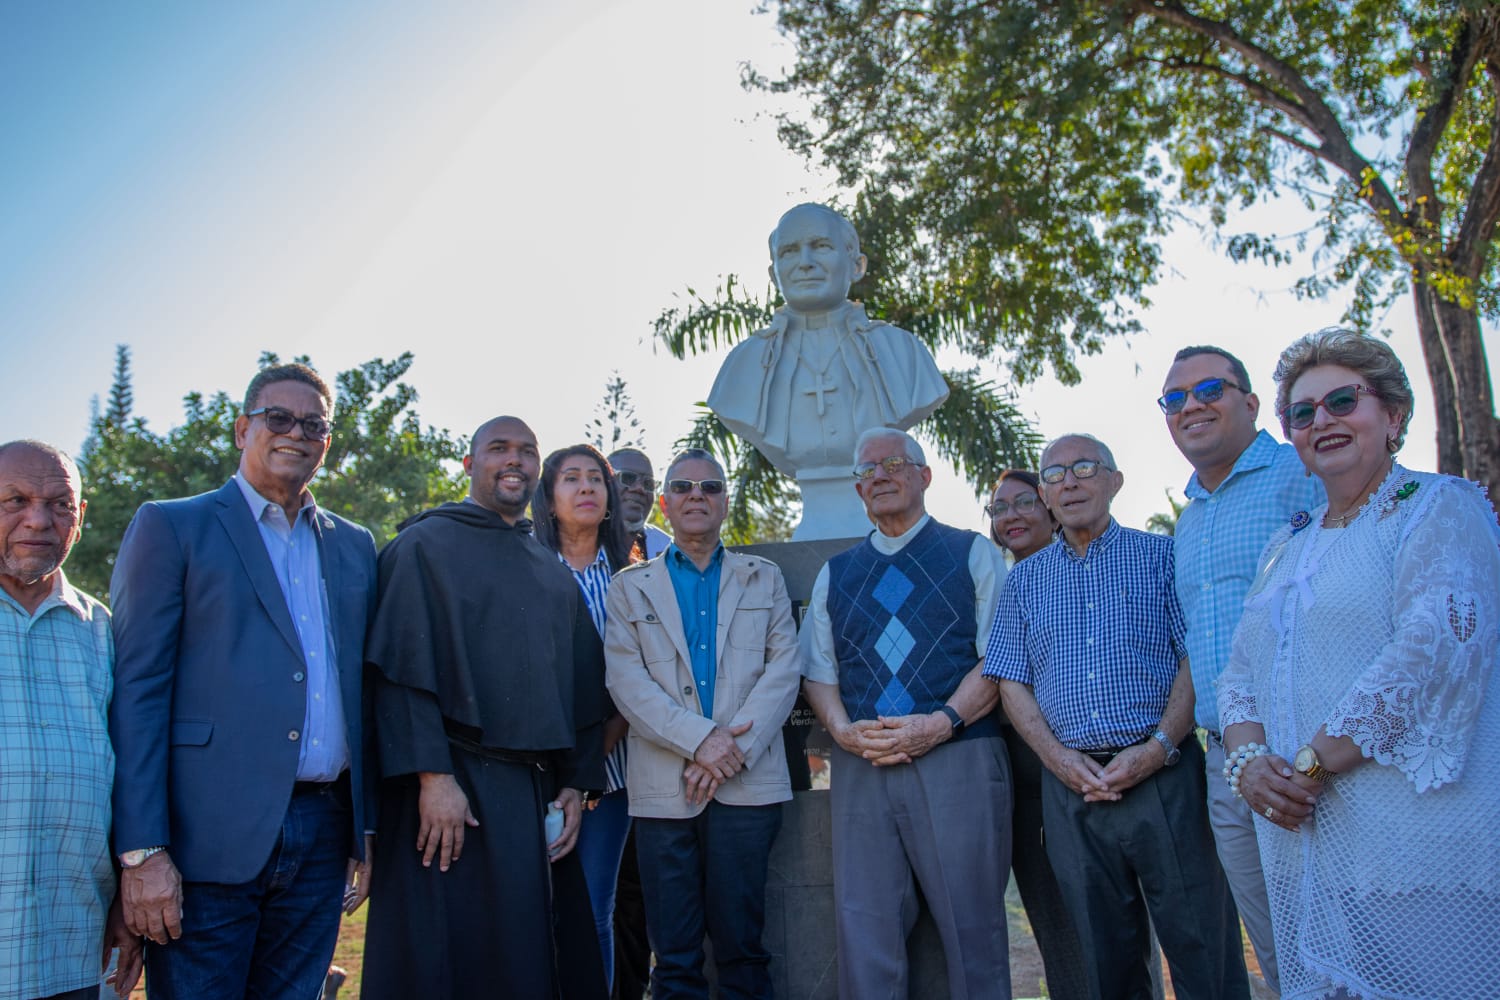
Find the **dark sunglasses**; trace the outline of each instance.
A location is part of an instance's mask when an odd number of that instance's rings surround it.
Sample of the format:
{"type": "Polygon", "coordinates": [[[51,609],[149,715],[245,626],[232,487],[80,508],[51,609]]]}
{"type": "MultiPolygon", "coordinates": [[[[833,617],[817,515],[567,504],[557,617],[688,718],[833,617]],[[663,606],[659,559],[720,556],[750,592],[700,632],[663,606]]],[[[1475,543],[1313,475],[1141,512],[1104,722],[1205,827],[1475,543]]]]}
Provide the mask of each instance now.
{"type": "Polygon", "coordinates": [[[1379,398],[1377,391],[1358,384],[1351,384],[1332,389],[1319,400],[1292,402],[1282,409],[1280,416],[1290,429],[1305,429],[1313,423],[1318,407],[1324,407],[1330,415],[1337,417],[1347,416],[1357,408],[1360,392],[1379,398]]]}
{"type": "Polygon", "coordinates": [[[1041,470],[1040,477],[1043,482],[1050,484],[1062,483],[1069,469],[1073,472],[1075,479],[1082,480],[1095,477],[1100,471],[1109,469],[1101,461],[1093,460],[1079,460],[1068,466],[1060,464],[1049,466],[1041,470]]]}
{"type": "Polygon", "coordinates": [[[1189,394],[1204,404],[1215,402],[1222,398],[1226,386],[1248,393],[1247,388],[1223,378],[1212,378],[1201,381],[1187,390],[1180,389],[1167,392],[1156,401],[1165,414],[1172,415],[1181,412],[1186,405],[1189,394]]]}
{"type": "Polygon", "coordinates": [[[653,477],[630,471],[619,470],[615,472],[615,477],[622,488],[627,489],[633,488],[638,485],[647,492],[654,492],[658,486],[657,482],[653,477]]]}
{"type": "Polygon", "coordinates": [[[722,494],[725,489],[725,481],[717,479],[712,479],[697,481],[686,479],[672,479],[665,482],[666,490],[675,495],[686,495],[691,493],[696,486],[706,496],[712,496],[722,494]]]}
{"type": "Polygon", "coordinates": [[[262,407],[245,413],[246,417],[264,416],[267,427],[275,434],[288,434],[294,426],[301,424],[305,440],[320,441],[327,439],[331,431],[331,425],[321,417],[313,416],[299,418],[290,411],[277,407],[262,407]]]}
{"type": "Polygon", "coordinates": [[[1012,502],[1000,501],[995,501],[985,506],[984,511],[990,518],[997,518],[1005,515],[1013,509],[1019,514],[1023,515],[1032,513],[1038,505],[1038,498],[1034,495],[1022,495],[1012,502]]]}

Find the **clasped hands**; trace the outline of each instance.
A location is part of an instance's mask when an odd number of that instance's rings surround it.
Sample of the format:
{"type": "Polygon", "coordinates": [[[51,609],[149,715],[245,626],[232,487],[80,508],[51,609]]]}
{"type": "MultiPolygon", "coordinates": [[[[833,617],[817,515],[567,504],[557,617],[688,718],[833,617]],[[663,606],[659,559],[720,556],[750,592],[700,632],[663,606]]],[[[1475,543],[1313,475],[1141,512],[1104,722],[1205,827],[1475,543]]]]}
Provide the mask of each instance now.
{"type": "Polygon", "coordinates": [[[1085,802],[1118,802],[1125,792],[1161,769],[1165,765],[1166,751],[1155,739],[1122,750],[1107,764],[1102,764],[1085,753],[1059,745],[1052,760],[1044,761],[1054,775],[1069,788],[1082,796],[1085,802]]]}
{"type": "Polygon", "coordinates": [[[711,799],[721,784],[738,774],[744,768],[745,758],[735,739],[752,729],[753,719],[731,727],[716,726],[697,748],[692,759],[684,768],[683,776],[685,793],[689,804],[696,805],[704,803],[711,799]]]}
{"type": "Polygon", "coordinates": [[[943,712],[930,713],[861,720],[841,726],[831,734],[844,750],[878,767],[909,763],[948,739],[953,725],[943,712]]]}
{"type": "Polygon", "coordinates": [[[1295,771],[1284,758],[1273,753],[1252,758],[1242,769],[1238,786],[1240,794],[1252,810],[1276,825],[1292,832],[1299,832],[1301,823],[1312,815],[1318,799],[1326,787],[1324,783],[1295,771]]]}

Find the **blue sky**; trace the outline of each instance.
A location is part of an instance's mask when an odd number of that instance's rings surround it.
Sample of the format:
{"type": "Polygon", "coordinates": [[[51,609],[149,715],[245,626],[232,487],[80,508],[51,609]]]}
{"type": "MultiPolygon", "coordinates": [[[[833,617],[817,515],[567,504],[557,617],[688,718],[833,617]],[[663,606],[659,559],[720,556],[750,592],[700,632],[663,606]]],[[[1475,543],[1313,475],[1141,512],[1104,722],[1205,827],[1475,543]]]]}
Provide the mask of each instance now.
{"type": "MultiPolygon", "coordinates": [[[[720,357],[678,363],[651,348],[650,321],[688,287],[705,290],[729,272],[757,286],[765,272],[765,236],[785,207],[830,194],[829,181],[776,144],[770,98],[739,87],[741,62],[772,70],[791,58],[770,17],[752,13],[750,0],[575,0],[526,4],[473,3],[11,3],[0,9],[0,318],[9,378],[0,403],[0,438],[38,436],[75,449],[86,435],[90,399],[107,392],[117,342],[133,347],[137,412],[160,431],[177,421],[188,390],[241,392],[261,351],[308,356],[328,373],[412,349],[423,420],[462,434],[500,410],[526,416],[547,449],[580,440],[612,370],[625,375],[654,453],[663,460],[710,385],[720,357]]],[[[1165,272],[1142,319],[1150,333],[1081,362],[1084,385],[1066,388],[1049,379],[1021,390],[1020,404],[1047,435],[1086,429],[1110,441],[1128,477],[1116,509],[1124,523],[1140,525],[1188,476],[1153,404],[1173,351],[1188,343],[1216,342],[1242,355],[1263,392],[1277,352],[1300,333],[1338,321],[1343,301],[1300,303],[1289,292],[1298,272],[1232,265],[1188,229],[1165,242],[1165,272]]],[[[1391,311],[1394,342],[1420,392],[1406,462],[1432,467],[1432,417],[1406,301],[1391,311]]],[[[931,506],[946,520],[977,526],[977,505],[950,470],[938,470],[931,506]]],[[[1296,206],[1269,205],[1253,216],[1286,233],[1309,224],[1296,206]]]]}

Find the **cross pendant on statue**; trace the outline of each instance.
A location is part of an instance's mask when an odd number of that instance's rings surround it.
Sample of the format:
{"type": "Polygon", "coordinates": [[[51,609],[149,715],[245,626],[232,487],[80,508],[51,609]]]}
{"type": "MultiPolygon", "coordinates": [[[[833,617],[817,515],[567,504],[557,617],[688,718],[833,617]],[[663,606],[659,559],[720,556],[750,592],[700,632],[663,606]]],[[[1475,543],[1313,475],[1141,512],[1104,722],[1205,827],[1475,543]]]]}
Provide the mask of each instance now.
{"type": "Polygon", "coordinates": [[[820,418],[826,414],[826,393],[837,391],[839,386],[824,374],[817,375],[818,381],[811,387],[803,390],[804,395],[816,395],[817,413],[820,418]]]}

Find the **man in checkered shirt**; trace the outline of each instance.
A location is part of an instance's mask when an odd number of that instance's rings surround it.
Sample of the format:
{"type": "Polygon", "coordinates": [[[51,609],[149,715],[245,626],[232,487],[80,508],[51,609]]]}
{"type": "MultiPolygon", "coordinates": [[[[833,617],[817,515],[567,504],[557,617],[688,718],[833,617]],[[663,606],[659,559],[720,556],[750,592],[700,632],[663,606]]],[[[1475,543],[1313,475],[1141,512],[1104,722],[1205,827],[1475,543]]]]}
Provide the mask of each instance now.
{"type": "MultiPolygon", "coordinates": [[[[0,1000],[87,1000],[98,997],[107,915],[117,890],[110,850],[111,788],[115,762],[106,725],[112,686],[113,649],[108,608],[69,585],[60,566],[81,534],[84,510],[78,470],[66,453],[39,441],[15,441],[0,446],[0,790],[0,1000]]],[[[112,919],[107,942],[121,946],[119,989],[126,994],[141,971],[141,942],[125,933],[122,920],[112,919]]]]}
{"type": "Polygon", "coordinates": [[[1148,913],[1156,928],[1180,1000],[1248,998],[1248,985],[1232,901],[1215,853],[1207,818],[1202,748],[1192,733],[1193,691],[1186,658],[1184,618],[1175,592],[1172,539],[1121,527],[1109,513],[1124,478],[1107,446],[1089,435],[1067,435],[1049,443],[1042,457],[1042,498],[1062,526],[1058,541],[1014,567],[1002,591],[986,651],[984,674],[999,683],[1005,712],[1048,769],[1043,778],[1044,829],[1048,854],[1082,941],[1093,997],[1150,997],[1148,913]]]}
{"type": "Polygon", "coordinates": [[[1188,626],[1187,639],[1195,697],[1195,719],[1207,734],[1206,772],[1209,816],[1219,856],[1267,984],[1274,992],[1279,989],[1267,893],[1251,810],[1221,779],[1225,750],[1219,728],[1215,686],[1229,659],[1233,636],[1267,539],[1296,513],[1316,510],[1326,500],[1321,480],[1308,475],[1292,445],[1278,442],[1256,426],[1259,404],[1244,364],[1218,347],[1194,346],[1179,350],[1165,379],[1159,404],[1172,440],[1194,469],[1184,492],[1189,502],[1178,518],[1174,541],[1179,569],[1175,584],[1188,626]]]}

